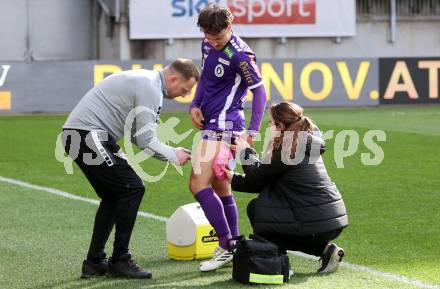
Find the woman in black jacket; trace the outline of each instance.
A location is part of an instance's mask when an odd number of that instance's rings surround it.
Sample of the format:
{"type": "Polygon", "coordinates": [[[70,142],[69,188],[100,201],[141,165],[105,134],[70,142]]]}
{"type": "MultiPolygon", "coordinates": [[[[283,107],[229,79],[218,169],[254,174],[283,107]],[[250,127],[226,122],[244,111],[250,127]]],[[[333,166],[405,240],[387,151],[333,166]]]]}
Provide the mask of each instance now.
{"type": "Polygon", "coordinates": [[[248,216],[255,234],[260,236],[276,244],[283,249],[302,252],[321,257],[321,266],[317,272],[324,273],[336,271],[345,251],[329,241],[336,239],[348,224],[347,213],[342,197],[336,186],[331,180],[327,172],[321,156],[325,149],[324,141],[318,136],[319,131],[310,119],[303,115],[303,109],[298,105],[286,102],[273,105],[270,109],[269,125],[273,127],[274,135],[263,156],[262,162],[257,157],[255,151],[242,141],[237,144],[236,152],[241,158],[244,175],[237,174],[223,168],[227,175],[233,190],[237,191],[259,193],[258,197],[250,202],[247,209],[248,216]]]}

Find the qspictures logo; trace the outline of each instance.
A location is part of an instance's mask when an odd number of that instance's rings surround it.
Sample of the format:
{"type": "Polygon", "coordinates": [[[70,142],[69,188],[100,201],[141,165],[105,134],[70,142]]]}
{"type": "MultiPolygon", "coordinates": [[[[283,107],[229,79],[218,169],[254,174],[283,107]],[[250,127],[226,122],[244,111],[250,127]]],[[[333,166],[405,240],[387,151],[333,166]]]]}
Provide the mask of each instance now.
{"type": "Polygon", "coordinates": [[[11,101],[12,95],[11,91],[5,91],[1,88],[4,86],[8,72],[10,68],[10,65],[2,65],[0,71],[0,110],[10,110],[11,108],[11,101]]]}

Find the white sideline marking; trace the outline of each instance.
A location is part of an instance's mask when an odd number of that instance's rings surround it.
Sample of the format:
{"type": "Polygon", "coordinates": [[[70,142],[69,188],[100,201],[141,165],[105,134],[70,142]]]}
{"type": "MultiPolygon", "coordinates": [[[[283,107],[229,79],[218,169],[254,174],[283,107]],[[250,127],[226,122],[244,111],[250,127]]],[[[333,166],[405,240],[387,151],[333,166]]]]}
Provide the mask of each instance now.
{"type": "MultiPolygon", "coordinates": [[[[419,280],[406,277],[390,273],[384,272],[374,269],[365,266],[353,264],[345,262],[341,262],[339,266],[346,268],[356,271],[366,272],[376,276],[398,282],[416,286],[423,288],[436,289],[440,288],[438,285],[425,283],[419,280]]],[[[308,259],[319,260],[319,257],[308,255],[304,253],[295,251],[288,251],[297,256],[302,257],[308,259]]]]}
{"type": "MultiPolygon", "coordinates": [[[[11,184],[16,185],[27,188],[46,192],[52,194],[56,195],[61,196],[68,199],[77,200],[97,205],[101,202],[95,199],[87,198],[79,196],[59,190],[52,188],[35,185],[25,182],[0,176],[0,181],[11,184]]],[[[148,218],[164,222],[166,222],[168,218],[145,212],[139,211],[137,215],[148,218]]]]}
{"type": "MultiPolygon", "coordinates": [[[[355,271],[359,271],[369,273],[378,277],[423,288],[436,289],[440,289],[440,286],[432,284],[425,283],[419,280],[406,277],[395,274],[384,272],[364,266],[342,262],[341,261],[341,266],[355,271]]],[[[99,205],[99,201],[95,199],[88,198],[82,197],[76,195],[52,188],[35,185],[25,182],[13,179],[0,176],[0,182],[3,182],[27,188],[42,191],[69,199],[81,201],[97,205],[99,205]]],[[[143,217],[152,219],[157,220],[162,222],[166,222],[168,218],[141,211],[139,210],[138,215],[143,217]]],[[[309,259],[317,260],[319,257],[312,256],[299,252],[291,252],[295,255],[309,259]]]]}

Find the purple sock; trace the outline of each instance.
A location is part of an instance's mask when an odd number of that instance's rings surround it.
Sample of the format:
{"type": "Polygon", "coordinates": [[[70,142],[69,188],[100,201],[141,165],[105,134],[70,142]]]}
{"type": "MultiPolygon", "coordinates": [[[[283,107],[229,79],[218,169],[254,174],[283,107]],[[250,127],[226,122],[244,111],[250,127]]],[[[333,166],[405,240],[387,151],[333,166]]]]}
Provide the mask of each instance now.
{"type": "Polygon", "coordinates": [[[210,186],[198,192],[195,197],[200,204],[208,220],[215,230],[219,239],[219,245],[224,249],[229,249],[229,241],[232,237],[224,211],[222,203],[219,197],[215,194],[214,190],[210,186]]]}
{"type": "Polygon", "coordinates": [[[230,196],[225,196],[220,198],[222,202],[224,210],[225,215],[231,232],[232,237],[236,237],[239,235],[238,220],[238,212],[236,203],[234,198],[233,195],[228,195],[230,196]]]}

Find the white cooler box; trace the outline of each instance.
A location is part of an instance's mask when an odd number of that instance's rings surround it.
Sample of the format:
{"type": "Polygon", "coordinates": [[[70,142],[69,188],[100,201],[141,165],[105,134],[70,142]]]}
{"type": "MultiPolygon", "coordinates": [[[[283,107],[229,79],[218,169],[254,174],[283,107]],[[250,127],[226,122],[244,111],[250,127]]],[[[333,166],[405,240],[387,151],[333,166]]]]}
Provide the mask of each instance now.
{"type": "Polygon", "coordinates": [[[177,260],[185,260],[204,259],[212,257],[214,249],[218,246],[218,238],[215,231],[207,219],[199,203],[192,203],[180,207],[171,215],[166,224],[167,251],[170,258],[177,260]]]}

